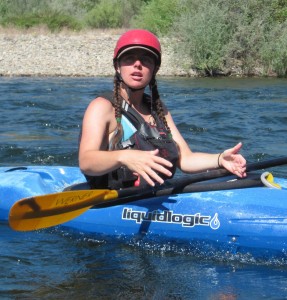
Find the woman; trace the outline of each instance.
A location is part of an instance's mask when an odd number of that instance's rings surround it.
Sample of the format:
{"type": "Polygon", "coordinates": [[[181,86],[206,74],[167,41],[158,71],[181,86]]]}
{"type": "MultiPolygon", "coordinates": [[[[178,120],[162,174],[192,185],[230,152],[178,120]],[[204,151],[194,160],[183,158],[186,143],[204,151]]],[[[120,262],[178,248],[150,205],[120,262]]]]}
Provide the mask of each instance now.
{"type": "Polygon", "coordinates": [[[184,172],[189,173],[197,172],[215,168],[223,167],[239,177],[246,177],[246,160],[238,153],[241,148],[241,142],[232,148],[217,154],[198,153],[192,152],[177,128],[170,113],[159,98],[155,77],[161,63],[161,47],[157,37],[147,30],[130,30],[123,34],[119,39],[115,48],[113,61],[115,70],[114,89],[113,93],[107,96],[98,97],[89,104],[84,116],[79,151],[79,162],[80,168],[93,188],[118,188],[130,186],[163,184],[164,180],[173,176],[177,167],[184,172]],[[150,89],[150,96],[144,93],[146,86],[150,89]]]}

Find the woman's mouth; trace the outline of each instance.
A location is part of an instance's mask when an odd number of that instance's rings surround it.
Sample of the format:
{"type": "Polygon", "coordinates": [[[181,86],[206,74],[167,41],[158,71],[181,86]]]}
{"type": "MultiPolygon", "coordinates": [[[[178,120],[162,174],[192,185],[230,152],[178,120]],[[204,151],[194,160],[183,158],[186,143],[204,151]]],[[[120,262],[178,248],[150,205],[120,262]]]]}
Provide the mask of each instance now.
{"type": "Polygon", "coordinates": [[[141,72],[133,72],[131,75],[134,80],[141,80],[143,76],[141,72]]]}

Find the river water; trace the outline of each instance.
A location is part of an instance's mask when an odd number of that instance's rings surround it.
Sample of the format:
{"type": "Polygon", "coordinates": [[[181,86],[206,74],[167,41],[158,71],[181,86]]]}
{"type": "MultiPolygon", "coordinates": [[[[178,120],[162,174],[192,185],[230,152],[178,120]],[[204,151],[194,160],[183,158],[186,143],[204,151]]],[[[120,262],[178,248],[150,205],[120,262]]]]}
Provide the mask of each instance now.
{"type": "MultiPolygon", "coordinates": [[[[5,224],[0,224],[0,299],[179,299],[287,299],[287,268],[286,261],[257,261],[249,257],[195,256],[179,246],[169,245],[149,245],[125,244],[119,241],[87,236],[56,230],[22,233],[14,232],[5,224]]],[[[244,145],[242,153],[249,162],[286,156],[287,142],[287,79],[213,79],[159,78],[158,83],[161,96],[171,111],[180,130],[194,151],[219,152],[242,141],[244,145]]],[[[112,78],[12,78],[0,77],[0,98],[2,122],[0,128],[0,166],[46,165],[77,165],[77,142],[82,116],[88,104],[95,96],[112,89],[112,78]]],[[[287,177],[287,166],[273,167],[271,172],[277,176],[287,177]]]]}

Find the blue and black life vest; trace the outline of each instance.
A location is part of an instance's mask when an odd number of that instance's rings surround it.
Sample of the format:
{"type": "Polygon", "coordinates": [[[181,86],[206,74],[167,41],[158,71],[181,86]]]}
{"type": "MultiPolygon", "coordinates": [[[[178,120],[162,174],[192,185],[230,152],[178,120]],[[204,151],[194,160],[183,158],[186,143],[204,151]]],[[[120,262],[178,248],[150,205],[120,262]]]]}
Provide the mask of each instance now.
{"type": "MultiPolygon", "coordinates": [[[[136,129],[134,131],[128,139],[125,134],[123,139],[117,147],[118,150],[127,149],[134,149],[150,151],[151,150],[159,149],[159,155],[172,163],[173,167],[169,169],[172,173],[172,177],[175,174],[179,156],[177,145],[168,132],[163,122],[154,111],[150,112],[155,121],[156,125],[152,125],[146,122],[140,114],[134,109],[123,99],[122,110],[122,116],[125,117],[125,122],[122,121],[123,129],[125,131],[125,127],[129,127],[129,133],[132,126],[136,129]],[[127,125],[127,120],[131,123],[127,125]]],[[[136,184],[142,187],[148,184],[146,182],[143,178],[139,178],[131,172],[127,167],[123,166],[118,169],[101,176],[91,176],[85,175],[91,188],[117,189],[134,186],[136,184]]],[[[108,97],[106,95],[103,97],[114,103],[111,92],[108,97]]],[[[149,100],[148,95],[144,94],[145,100],[147,103],[149,100]]],[[[162,174],[159,175],[164,179],[172,178],[170,177],[166,177],[162,174]]]]}

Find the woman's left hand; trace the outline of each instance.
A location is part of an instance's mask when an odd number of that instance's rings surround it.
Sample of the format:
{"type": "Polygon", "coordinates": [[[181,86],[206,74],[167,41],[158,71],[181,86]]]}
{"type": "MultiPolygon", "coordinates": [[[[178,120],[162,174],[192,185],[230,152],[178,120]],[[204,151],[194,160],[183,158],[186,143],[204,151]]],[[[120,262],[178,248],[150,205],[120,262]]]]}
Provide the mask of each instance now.
{"type": "Polygon", "coordinates": [[[242,178],[247,176],[246,171],[246,161],[242,155],[238,153],[242,147],[242,143],[238,143],[237,145],[232,148],[226,150],[220,155],[219,160],[219,165],[223,167],[232,173],[242,178]]]}

